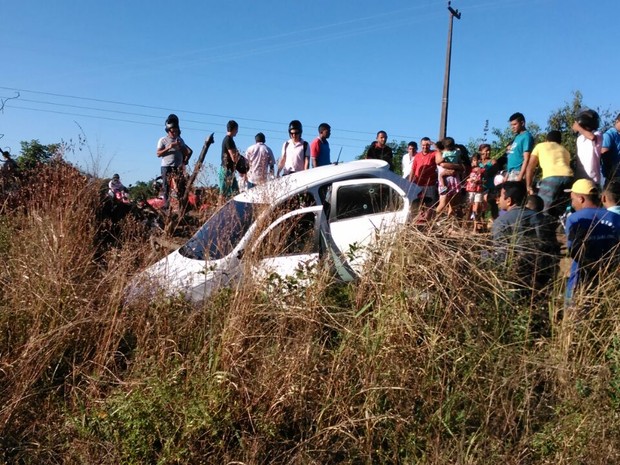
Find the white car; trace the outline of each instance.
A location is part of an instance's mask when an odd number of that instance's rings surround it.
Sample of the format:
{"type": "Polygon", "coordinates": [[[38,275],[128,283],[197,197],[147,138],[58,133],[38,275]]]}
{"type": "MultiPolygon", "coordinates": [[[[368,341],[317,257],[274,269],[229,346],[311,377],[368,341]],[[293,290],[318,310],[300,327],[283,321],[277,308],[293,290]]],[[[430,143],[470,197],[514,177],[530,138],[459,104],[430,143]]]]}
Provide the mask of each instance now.
{"type": "Polygon", "coordinates": [[[420,189],[389,170],[387,162],[379,160],[359,160],[351,162],[320,167],[281,177],[237,195],[229,201],[208,220],[203,225],[186,244],[148,268],[138,276],[132,287],[151,292],[161,289],[168,294],[181,294],[193,301],[200,301],[219,288],[236,283],[248,274],[265,276],[274,273],[282,277],[293,275],[298,269],[317,263],[322,256],[330,256],[336,263],[340,276],[351,280],[365,259],[364,253],[351,254],[352,249],[359,251],[376,241],[378,237],[407,222],[420,189]]]}

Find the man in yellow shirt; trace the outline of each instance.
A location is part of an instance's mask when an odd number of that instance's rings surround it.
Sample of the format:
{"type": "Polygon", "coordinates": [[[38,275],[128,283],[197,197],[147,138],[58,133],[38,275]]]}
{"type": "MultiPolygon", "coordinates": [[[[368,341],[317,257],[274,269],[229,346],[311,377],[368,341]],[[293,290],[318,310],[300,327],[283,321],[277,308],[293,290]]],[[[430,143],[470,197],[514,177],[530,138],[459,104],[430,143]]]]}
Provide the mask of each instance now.
{"type": "Polygon", "coordinates": [[[547,134],[546,141],[538,144],[534,147],[527,165],[526,176],[526,184],[529,194],[535,194],[534,177],[536,169],[540,164],[542,172],[542,178],[540,182],[538,194],[544,201],[544,212],[559,218],[567,206],[569,197],[564,191],[572,186],[573,178],[573,172],[570,166],[570,154],[561,144],[561,132],[553,130],[547,134]]]}

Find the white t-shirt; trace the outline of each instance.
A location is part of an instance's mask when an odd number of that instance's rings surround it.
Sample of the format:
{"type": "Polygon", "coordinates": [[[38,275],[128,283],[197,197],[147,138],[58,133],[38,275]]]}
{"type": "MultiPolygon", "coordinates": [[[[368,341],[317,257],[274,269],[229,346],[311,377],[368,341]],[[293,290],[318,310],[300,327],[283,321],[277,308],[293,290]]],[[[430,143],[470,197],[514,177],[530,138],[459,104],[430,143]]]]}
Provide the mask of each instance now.
{"type": "Polygon", "coordinates": [[[309,144],[305,144],[307,149],[304,152],[304,142],[302,138],[297,144],[291,139],[282,145],[282,156],[284,156],[286,150],[286,158],[284,166],[284,170],[288,172],[294,172],[303,171],[305,167],[305,161],[310,158],[310,149],[309,144]]]}
{"type": "Polygon", "coordinates": [[[407,153],[403,155],[402,162],[402,173],[403,173],[402,177],[406,179],[408,179],[412,168],[413,162],[413,158],[415,157],[410,157],[408,153],[407,153]]]}
{"type": "Polygon", "coordinates": [[[583,135],[579,135],[576,142],[577,150],[577,154],[579,161],[583,167],[584,172],[579,173],[582,171],[578,168],[576,173],[577,177],[581,176],[585,174],[593,181],[599,185],[601,182],[601,175],[600,158],[602,139],[600,131],[594,132],[595,137],[594,141],[587,138],[583,135]]]}

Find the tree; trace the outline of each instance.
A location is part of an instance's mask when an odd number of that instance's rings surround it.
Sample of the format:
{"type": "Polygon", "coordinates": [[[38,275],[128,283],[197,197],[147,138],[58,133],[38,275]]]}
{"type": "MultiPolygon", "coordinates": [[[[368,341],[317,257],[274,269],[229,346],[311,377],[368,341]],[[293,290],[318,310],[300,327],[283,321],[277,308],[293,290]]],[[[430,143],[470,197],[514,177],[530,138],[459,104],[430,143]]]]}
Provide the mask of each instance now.
{"type": "Polygon", "coordinates": [[[155,179],[148,182],[139,181],[134,185],[129,187],[129,195],[132,200],[137,201],[141,200],[145,201],[150,198],[157,197],[158,193],[154,187],[155,179]]]}
{"type": "Polygon", "coordinates": [[[583,97],[580,91],[574,91],[572,102],[567,102],[561,107],[551,113],[548,119],[547,126],[547,131],[556,130],[561,131],[562,137],[562,144],[571,154],[572,159],[576,154],[576,146],[577,134],[573,131],[572,126],[578,113],[583,107],[583,97]]]}
{"type": "Polygon", "coordinates": [[[393,168],[395,173],[402,176],[402,160],[403,156],[407,154],[407,148],[408,142],[404,141],[401,141],[397,144],[395,140],[394,142],[387,144],[392,148],[393,152],[393,168]]]}
{"type": "MultiPolygon", "coordinates": [[[[572,159],[576,156],[576,142],[578,135],[572,130],[572,126],[576,118],[580,111],[586,108],[583,103],[583,97],[580,91],[574,91],[572,102],[566,102],[563,106],[552,112],[548,119],[548,125],[547,130],[559,130],[562,134],[562,144],[571,154],[572,159]]],[[[594,108],[600,116],[601,124],[600,128],[602,131],[612,126],[614,115],[609,109],[602,109],[598,107],[594,108]]]]}
{"type": "MultiPolygon", "coordinates": [[[[505,129],[495,128],[491,129],[491,134],[494,138],[494,140],[485,142],[491,144],[491,157],[496,159],[502,156],[506,153],[507,148],[512,142],[515,136],[512,132],[511,128],[508,125],[505,129]]],[[[536,142],[542,141],[543,135],[542,137],[540,126],[534,122],[527,122],[527,129],[529,130],[536,142]]],[[[470,140],[466,146],[470,153],[470,154],[477,153],[479,145],[485,141],[482,138],[470,140]]]]}
{"type": "Polygon", "coordinates": [[[48,163],[53,157],[61,155],[62,151],[61,148],[61,144],[58,143],[46,145],[41,144],[36,138],[30,141],[21,141],[21,149],[20,156],[16,159],[20,169],[33,169],[37,164],[44,163],[48,163]]]}

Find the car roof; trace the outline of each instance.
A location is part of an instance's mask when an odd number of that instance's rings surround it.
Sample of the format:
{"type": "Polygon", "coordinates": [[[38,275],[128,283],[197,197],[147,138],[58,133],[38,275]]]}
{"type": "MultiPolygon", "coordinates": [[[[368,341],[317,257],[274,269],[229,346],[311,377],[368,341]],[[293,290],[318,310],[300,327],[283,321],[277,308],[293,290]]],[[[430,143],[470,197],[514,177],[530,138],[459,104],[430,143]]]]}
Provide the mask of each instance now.
{"type": "Polygon", "coordinates": [[[388,163],[382,160],[370,159],[364,159],[343,163],[335,164],[309,169],[278,178],[243,192],[234,197],[236,201],[252,203],[272,203],[309,188],[329,182],[335,182],[351,176],[388,177],[393,174],[389,169],[388,163]]]}

